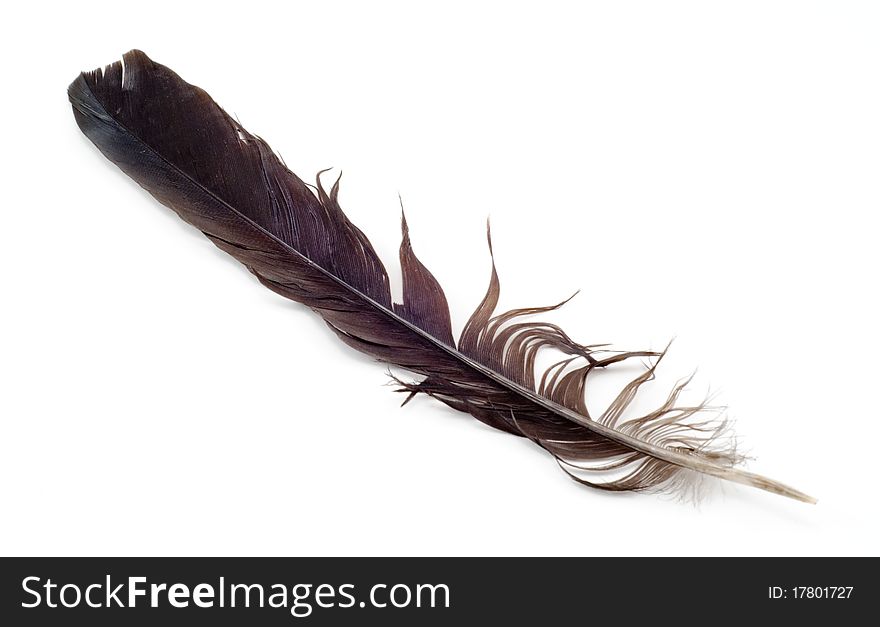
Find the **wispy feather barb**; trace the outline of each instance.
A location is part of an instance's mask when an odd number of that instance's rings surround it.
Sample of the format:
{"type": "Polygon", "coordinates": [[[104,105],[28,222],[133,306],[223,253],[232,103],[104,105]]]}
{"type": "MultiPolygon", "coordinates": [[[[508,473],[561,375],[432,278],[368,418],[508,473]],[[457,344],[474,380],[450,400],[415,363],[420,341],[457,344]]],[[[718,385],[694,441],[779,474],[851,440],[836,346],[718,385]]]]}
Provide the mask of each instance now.
{"type": "Polygon", "coordinates": [[[318,174],[314,191],[287,168],[263,140],[245,130],[205,93],[138,51],[130,51],[120,61],[100,70],[81,74],[68,89],[77,124],[102,153],[161,202],[204,233],[217,246],[244,264],[263,284],[279,294],[313,308],[346,345],[422,376],[420,381],[400,383],[402,392],[426,394],[495,428],[530,439],[551,454],[565,471],[584,485],[614,491],[676,490],[696,472],[735,481],[808,502],[813,499],[787,486],[735,468],[740,460],[726,434],[727,424],[710,413],[705,405],[685,406],[677,404],[687,381],[676,385],[660,408],[640,417],[624,416],[642,384],[651,379],[663,355],[648,351],[616,352],[575,342],[557,325],[526,320],[526,316],[551,311],[563,304],[495,313],[501,287],[493,260],[488,291],[455,342],[444,290],[413,252],[405,217],[400,255],[403,280],[402,302],[392,302],[387,271],[366,236],[345,216],[338,203],[339,180],[327,192],[318,174]],[[595,371],[635,357],[657,358],[651,366],[624,387],[602,415],[592,416],[584,399],[587,380],[595,371]],[[544,349],[558,349],[565,357],[536,376],[536,356],[544,349]]]}

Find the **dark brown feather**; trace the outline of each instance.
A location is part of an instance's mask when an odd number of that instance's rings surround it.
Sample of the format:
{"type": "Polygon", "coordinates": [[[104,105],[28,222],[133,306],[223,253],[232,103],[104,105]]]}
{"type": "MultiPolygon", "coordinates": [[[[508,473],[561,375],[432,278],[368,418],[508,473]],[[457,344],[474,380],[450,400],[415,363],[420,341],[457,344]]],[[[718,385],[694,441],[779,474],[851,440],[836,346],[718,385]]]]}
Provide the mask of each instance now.
{"type": "Polygon", "coordinates": [[[400,382],[403,392],[427,394],[500,430],[527,437],[552,454],[571,477],[590,486],[613,491],[671,489],[689,485],[695,472],[732,480],[805,501],[811,498],[791,488],[733,467],[739,461],[723,420],[708,415],[706,406],[677,406],[684,383],[675,387],[664,404],[643,417],[623,417],[641,385],[652,378],[659,360],[622,389],[605,412],[593,418],[586,405],[585,384],[593,372],[631,358],[658,356],[648,351],[621,353],[576,343],[556,325],[524,320],[526,316],[550,311],[563,304],[495,313],[501,286],[493,263],[488,293],[467,323],[457,344],[453,336],[447,300],[439,283],[413,252],[405,217],[400,255],[403,279],[402,303],[393,303],[386,270],[366,236],[350,222],[338,204],[339,180],[326,192],[318,175],[315,191],[287,169],[263,140],[247,132],[205,93],[137,50],[107,68],[81,74],[68,88],[77,124],[101,152],[155,197],[249,269],[269,289],[314,309],[348,346],[423,376],[419,382],[400,382]],[[558,349],[565,357],[536,378],[536,356],[544,349],[558,349]]]}

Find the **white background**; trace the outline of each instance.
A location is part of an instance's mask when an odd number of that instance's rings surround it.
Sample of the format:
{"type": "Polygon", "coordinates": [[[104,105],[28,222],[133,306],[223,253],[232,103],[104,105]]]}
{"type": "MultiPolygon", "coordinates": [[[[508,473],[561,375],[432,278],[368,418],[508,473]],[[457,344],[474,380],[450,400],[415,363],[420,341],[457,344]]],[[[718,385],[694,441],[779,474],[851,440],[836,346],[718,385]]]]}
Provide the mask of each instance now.
{"type": "Polygon", "coordinates": [[[2,46],[3,190],[0,416],[2,423],[0,552],[7,554],[760,555],[878,554],[878,394],[877,213],[880,206],[880,16],[876,2],[418,3],[150,3],[16,3],[5,9],[2,46]],[[677,337],[653,394],[699,365],[694,395],[713,389],[730,409],[754,470],[790,483],[820,499],[815,507],[729,484],[697,508],[657,496],[602,494],[571,483],[539,449],[421,397],[402,410],[382,367],[343,347],[312,312],[276,296],[108,163],[78,131],[64,92],[78,72],[111,62],[134,46],[206,89],[250,130],[266,138],[304,179],[328,165],[344,170],[342,205],[371,238],[397,281],[398,192],[402,193],[418,253],[446,287],[457,331],[478,302],[489,280],[483,221],[491,214],[505,307],[553,303],[580,287],[581,295],[552,317],[582,342],[658,348],[677,337]]]}

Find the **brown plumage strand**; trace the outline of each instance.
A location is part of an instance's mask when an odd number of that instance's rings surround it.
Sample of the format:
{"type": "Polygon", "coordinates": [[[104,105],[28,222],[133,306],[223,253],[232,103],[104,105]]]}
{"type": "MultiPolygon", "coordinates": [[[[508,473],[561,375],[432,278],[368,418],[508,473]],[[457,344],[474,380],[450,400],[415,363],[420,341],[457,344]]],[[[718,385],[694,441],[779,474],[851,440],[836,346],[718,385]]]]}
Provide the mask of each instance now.
{"type": "Polygon", "coordinates": [[[569,475],[587,486],[613,491],[692,490],[697,476],[708,475],[749,485],[811,503],[814,499],[785,485],[736,468],[738,457],[725,422],[703,405],[679,405],[679,397],[687,381],[677,384],[660,407],[640,417],[627,417],[627,410],[642,385],[651,379],[663,353],[614,351],[577,343],[556,325],[526,318],[560,306],[518,309],[496,314],[500,285],[493,261],[489,289],[456,342],[444,290],[413,252],[405,219],[400,256],[403,280],[402,303],[392,303],[388,274],[367,237],[345,216],[338,202],[339,181],[326,191],[319,173],[314,191],[290,171],[262,139],[246,131],[203,91],[135,49],[107,68],[81,74],[67,90],[78,125],[99,150],[158,200],[247,267],[269,289],[312,308],[346,344],[377,359],[418,374],[420,381],[398,382],[409,395],[426,394],[497,429],[529,439],[551,454],[569,475]],[[639,356],[655,362],[624,387],[603,413],[593,416],[584,400],[587,381],[596,371],[639,356]],[[565,358],[536,375],[536,356],[545,349],[559,350],[565,358]]]}

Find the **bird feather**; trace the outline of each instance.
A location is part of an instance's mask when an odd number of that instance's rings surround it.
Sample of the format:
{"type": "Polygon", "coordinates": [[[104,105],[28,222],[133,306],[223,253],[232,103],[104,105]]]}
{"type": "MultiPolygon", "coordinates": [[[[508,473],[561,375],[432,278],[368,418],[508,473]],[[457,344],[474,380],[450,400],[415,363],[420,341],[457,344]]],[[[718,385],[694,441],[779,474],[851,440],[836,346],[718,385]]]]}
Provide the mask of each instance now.
{"type": "Polygon", "coordinates": [[[400,254],[403,285],[401,301],[393,303],[387,271],[366,235],[346,217],[338,202],[339,180],[326,191],[319,173],[314,187],[306,184],[285,166],[264,140],[243,128],[203,91],[135,49],[105,68],[83,73],[67,89],[77,124],[100,151],[136,182],[250,270],[270,290],[312,308],[344,343],[363,353],[416,374],[419,380],[396,380],[405,394],[426,394],[501,431],[527,438],[549,453],[570,476],[586,486],[613,491],[682,491],[695,484],[695,478],[706,475],[734,481],[807,502],[812,498],[781,483],[742,470],[728,424],[705,405],[679,405],[686,380],[675,386],[662,406],[642,416],[625,415],[642,384],[652,379],[664,353],[645,351],[616,352],[575,342],[558,326],[529,318],[561,306],[525,308],[495,313],[501,288],[493,257],[488,291],[455,341],[448,306],[442,286],[414,253],[404,216],[400,254]],[[598,371],[640,356],[656,360],[621,389],[605,411],[595,417],[586,405],[586,382],[598,371]],[[536,372],[536,356],[547,348],[562,352],[563,358],[542,372],[536,372]]]}

